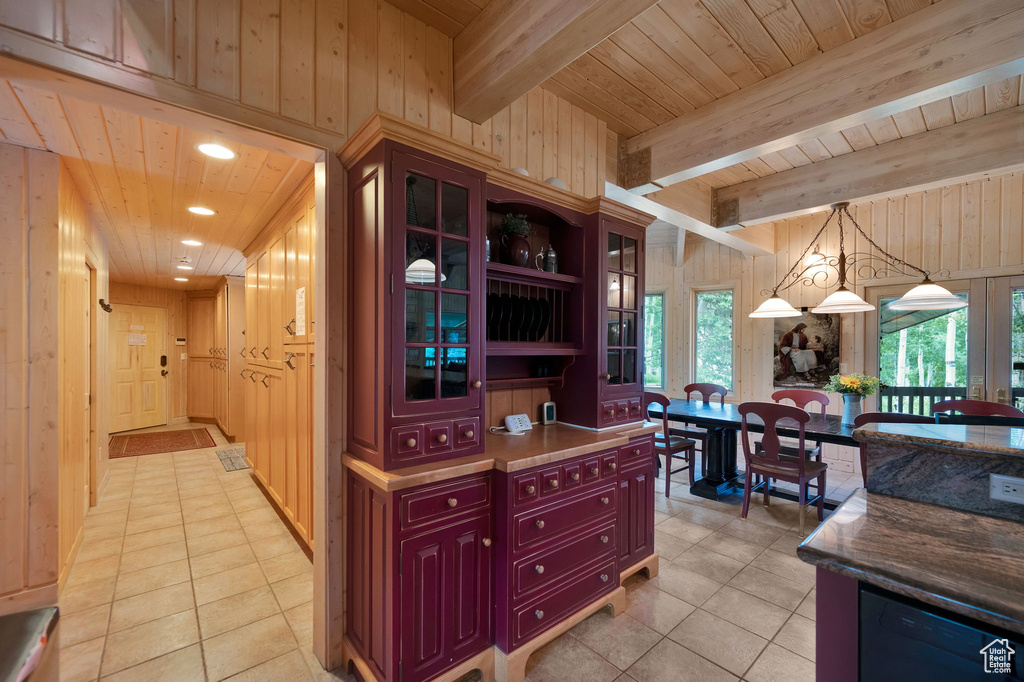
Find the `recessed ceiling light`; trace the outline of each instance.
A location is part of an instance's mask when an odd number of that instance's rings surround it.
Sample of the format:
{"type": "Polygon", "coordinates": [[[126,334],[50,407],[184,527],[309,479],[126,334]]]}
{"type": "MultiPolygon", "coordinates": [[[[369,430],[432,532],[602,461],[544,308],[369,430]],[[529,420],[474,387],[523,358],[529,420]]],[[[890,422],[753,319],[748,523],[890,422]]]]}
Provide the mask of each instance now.
{"type": "Polygon", "coordinates": [[[215,214],[215,211],[205,207],[197,206],[188,207],[188,211],[194,214],[207,216],[215,214]]]}
{"type": "Polygon", "coordinates": [[[181,265],[177,266],[177,269],[186,270],[192,270],[193,268],[192,266],[184,265],[181,265]]]}
{"type": "Polygon", "coordinates": [[[195,240],[190,239],[186,239],[181,241],[182,244],[190,246],[202,246],[202,242],[195,240]]]}
{"type": "Polygon", "coordinates": [[[230,159],[235,157],[235,153],[231,150],[221,145],[212,143],[205,143],[197,145],[197,149],[205,155],[219,159],[230,159]]]}
{"type": "Polygon", "coordinates": [[[177,281],[181,282],[185,282],[189,281],[188,278],[179,277],[175,277],[174,280],[177,281]]]}

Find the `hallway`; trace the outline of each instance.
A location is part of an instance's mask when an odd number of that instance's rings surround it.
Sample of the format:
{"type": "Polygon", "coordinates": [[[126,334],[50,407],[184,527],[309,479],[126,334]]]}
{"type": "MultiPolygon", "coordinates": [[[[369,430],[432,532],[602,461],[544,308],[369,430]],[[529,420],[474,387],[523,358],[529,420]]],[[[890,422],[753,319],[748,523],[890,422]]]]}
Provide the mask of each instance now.
{"type": "Polygon", "coordinates": [[[143,432],[207,427],[217,445],[211,448],[111,460],[108,485],[85,519],[85,537],[60,600],[61,681],[88,682],[95,680],[172,680],[176,682],[235,680],[337,680],[322,669],[312,653],[312,564],[252,479],[249,469],[226,473],[215,452],[230,446],[216,428],[202,424],[178,424],[139,431],[143,432]]]}

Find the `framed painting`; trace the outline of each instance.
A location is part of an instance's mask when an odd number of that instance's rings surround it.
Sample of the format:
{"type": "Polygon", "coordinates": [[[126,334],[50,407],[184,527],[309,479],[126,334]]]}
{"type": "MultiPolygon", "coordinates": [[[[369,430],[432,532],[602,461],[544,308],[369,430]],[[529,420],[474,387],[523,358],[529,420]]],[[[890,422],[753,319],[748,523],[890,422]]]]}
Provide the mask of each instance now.
{"type": "Polygon", "coordinates": [[[776,318],[774,338],[774,386],[781,388],[823,388],[832,375],[839,372],[840,342],[840,316],[836,314],[821,315],[805,311],[800,317],[776,318]]]}

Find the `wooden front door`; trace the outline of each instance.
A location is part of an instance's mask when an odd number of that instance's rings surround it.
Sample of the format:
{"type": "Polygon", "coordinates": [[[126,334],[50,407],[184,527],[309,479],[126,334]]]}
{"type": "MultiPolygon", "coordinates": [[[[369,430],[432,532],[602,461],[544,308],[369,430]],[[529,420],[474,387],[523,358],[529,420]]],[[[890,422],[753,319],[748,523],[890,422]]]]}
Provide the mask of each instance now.
{"type": "Polygon", "coordinates": [[[166,356],[166,310],[162,308],[119,304],[114,306],[109,335],[109,366],[111,375],[110,432],[117,432],[166,424],[166,391],[161,358],[166,356]]]}

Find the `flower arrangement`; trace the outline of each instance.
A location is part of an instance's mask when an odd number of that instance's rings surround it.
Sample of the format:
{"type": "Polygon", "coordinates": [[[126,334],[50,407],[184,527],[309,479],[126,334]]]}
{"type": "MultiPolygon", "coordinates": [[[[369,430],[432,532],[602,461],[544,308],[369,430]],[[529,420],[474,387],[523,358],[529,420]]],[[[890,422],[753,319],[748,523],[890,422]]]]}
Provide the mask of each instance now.
{"type": "Polygon", "coordinates": [[[526,215],[522,214],[516,215],[509,213],[502,219],[501,229],[503,233],[511,236],[518,235],[525,237],[530,235],[531,231],[531,227],[526,215]]]}
{"type": "Polygon", "coordinates": [[[869,376],[862,374],[854,373],[852,374],[836,374],[831,376],[828,383],[824,387],[825,390],[844,394],[856,394],[861,396],[872,395],[876,393],[882,384],[878,378],[869,376]]]}

